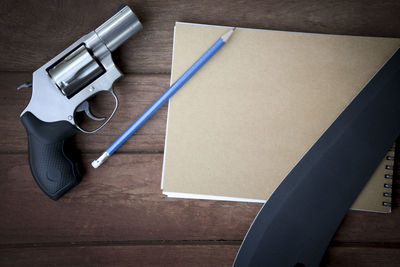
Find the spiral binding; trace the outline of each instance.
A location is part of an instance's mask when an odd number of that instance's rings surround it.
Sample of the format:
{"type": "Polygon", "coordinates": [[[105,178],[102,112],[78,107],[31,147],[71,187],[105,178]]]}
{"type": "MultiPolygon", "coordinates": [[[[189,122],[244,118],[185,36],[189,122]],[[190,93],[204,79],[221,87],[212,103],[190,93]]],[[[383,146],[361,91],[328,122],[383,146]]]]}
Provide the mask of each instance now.
{"type": "MultiPolygon", "coordinates": [[[[393,179],[393,174],[394,164],[388,164],[384,166],[386,170],[391,170],[391,173],[388,173],[384,174],[384,178],[387,179],[393,179]]],[[[383,206],[390,207],[392,206],[392,202],[390,201],[383,201],[382,204],[383,206]]],[[[394,163],[394,156],[390,155],[388,155],[384,158],[388,161],[393,161],[394,163]]],[[[392,197],[392,193],[388,192],[384,192],[383,195],[383,196],[391,199],[392,197]]],[[[384,183],[384,188],[388,189],[392,189],[392,183],[384,183]]],[[[396,148],[392,147],[389,151],[390,152],[394,152],[396,148]]]]}

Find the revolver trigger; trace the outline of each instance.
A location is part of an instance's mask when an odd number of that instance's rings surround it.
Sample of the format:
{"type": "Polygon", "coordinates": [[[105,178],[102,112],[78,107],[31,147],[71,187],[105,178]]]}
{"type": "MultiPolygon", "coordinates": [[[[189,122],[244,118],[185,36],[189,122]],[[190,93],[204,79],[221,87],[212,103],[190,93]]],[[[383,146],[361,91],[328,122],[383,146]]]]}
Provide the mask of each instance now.
{"type": "Polygon", "coordinates": [[[105,120],[105,117],[99,118],[93,115],[90,111],[89,105],[88,101],[84,101],[78,106],[76,110],[77,112],[81,112],[84,111],[86,115],[90,118],[94,120],[99,121],[105,120]]]}
{"type": "Polygon", "coordinates": [[[32,87],[32,83],[31,82],[27,82],[23,84],[21,84],[21,85],[17,87],[17,91],[18,90],[25,88],[32,87]]]}

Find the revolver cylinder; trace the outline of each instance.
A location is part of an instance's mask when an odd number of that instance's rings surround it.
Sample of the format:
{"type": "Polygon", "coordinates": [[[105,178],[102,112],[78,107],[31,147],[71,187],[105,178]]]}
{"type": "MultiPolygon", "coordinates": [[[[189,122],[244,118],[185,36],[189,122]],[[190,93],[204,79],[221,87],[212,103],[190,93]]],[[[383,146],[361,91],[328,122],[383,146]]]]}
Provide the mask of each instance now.
{"type": "Polygon", "coordinates": [[[83,44],[77,48],[56,64],[52,66],[47,70],[50,76],[57,86],[65,96],[69,98],[96,79],[105,72],[103,66],[98,63],[92,56],[88,51],[83,44]]]}

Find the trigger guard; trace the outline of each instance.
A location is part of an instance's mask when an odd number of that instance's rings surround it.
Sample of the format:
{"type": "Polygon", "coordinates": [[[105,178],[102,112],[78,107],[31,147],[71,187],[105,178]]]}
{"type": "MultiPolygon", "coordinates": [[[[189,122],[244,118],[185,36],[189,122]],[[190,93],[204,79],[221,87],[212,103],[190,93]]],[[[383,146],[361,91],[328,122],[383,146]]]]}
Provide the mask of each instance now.
{"type": "Polygon", "coordinates": [[[86,100],[80,104],[76,110],[76,112],[85,112],[86,115],[91,119],[97,121],[101,121],[107,119],[103,117],[101,118],[99,118],[92,114],[89,106],[89,102],[86,100]]]}
{"type": "Polygon", "coordinates": [[[116,95],[113,90],[109,90],[109,91],[112,95],[114,98],[115,102],[115,106],[110,116],[97,128],[91,131],[88,131],[82,128],[75,122],[75,125],[77,129],[85,133],[91,134],[96,132],[103,128],[111,119],[114,115],[118,107],[119,103],[118,99],[116,95]]]}

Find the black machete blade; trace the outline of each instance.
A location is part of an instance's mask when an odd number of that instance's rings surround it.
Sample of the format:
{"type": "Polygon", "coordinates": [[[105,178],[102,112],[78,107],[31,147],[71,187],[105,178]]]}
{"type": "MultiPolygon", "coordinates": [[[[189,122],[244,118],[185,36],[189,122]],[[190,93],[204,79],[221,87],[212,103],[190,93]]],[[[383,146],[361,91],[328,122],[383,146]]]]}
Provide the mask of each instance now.
{"type": "Polygon", "coordinates": [[[296,266],[318,266],[336,230],[344,216],[391,146],[400,132],[400,48],[355,98],[291,171],[271,196],[258,214],[244,240],[234,262],[234,266],[296,266]]]}

